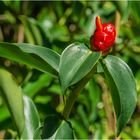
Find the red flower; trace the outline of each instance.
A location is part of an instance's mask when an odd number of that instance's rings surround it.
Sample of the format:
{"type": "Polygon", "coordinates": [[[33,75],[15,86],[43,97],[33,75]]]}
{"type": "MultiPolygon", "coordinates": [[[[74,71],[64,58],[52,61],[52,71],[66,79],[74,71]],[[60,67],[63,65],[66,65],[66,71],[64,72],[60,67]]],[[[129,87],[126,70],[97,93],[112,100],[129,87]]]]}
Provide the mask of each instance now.
{"type": "Polygon", "coordinates": [[[98,51],[107,52],[110,48],[114,44],[116,36],[116,30],[113,24],[109,23],[102,24],[101,21],[100,17],[98,15],[96,18],[96,29],[93,35],[91,36],[90,41],[91,49],[95,51],[98,51]]]}

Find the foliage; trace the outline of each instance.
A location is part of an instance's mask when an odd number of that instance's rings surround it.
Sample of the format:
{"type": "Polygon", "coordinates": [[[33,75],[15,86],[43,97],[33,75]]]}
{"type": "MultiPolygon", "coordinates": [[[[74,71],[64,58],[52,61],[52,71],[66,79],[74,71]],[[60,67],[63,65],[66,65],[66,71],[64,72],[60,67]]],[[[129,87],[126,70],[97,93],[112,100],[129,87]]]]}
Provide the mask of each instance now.
{"type": "Polygon", "coordinates": [[[21,139],[52,138],[56,139],[77,138],[88,139],[115,138],[115,130],[117,130],[120,138],[130,138],[128,139],[140,138],[140,126],[139,113],[140,105],[139,100],[140,86],[140,71],[139,67],[140,63],[139,55],[140,51],[139,22],[140,22],[139,13],[140,2],[122,1],[55,1],[33,1],[0,1],[0,42],[0,66],[1,64],[0,73],[0,138],[21,139]],[[118,36],[116,42],[109,56],[103,56],[98,52],[92,52],[89,47],[89,40],[95,29],[94,21],[97,15],[101,16],[104,22],[110,21],[114,23],[117,29],[118,36]],[[135,102],[138,95],[138,103],[135,102]],[[117,122],[115,124],[115,115],[117,122]],[[74,107],[72,108],[73,103],[74,107]]]}

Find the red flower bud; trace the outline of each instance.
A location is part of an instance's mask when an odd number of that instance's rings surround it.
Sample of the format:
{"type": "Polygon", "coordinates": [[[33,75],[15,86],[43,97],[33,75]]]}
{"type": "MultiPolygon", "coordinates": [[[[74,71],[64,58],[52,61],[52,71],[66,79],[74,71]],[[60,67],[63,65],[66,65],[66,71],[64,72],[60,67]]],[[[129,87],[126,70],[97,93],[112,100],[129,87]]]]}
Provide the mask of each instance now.
{"type": "Polygon", "coordinates": [[[101,21],[100,17],[98,15],[96,18],[96,29],[93,35],[91,36],[90,41],[91,48],[92,50],[97,51],[107,52],[114,43],[115,41],[116,36],[116,32],[115,28],[113,24],[109,23],[102,24],[101,21]]]}

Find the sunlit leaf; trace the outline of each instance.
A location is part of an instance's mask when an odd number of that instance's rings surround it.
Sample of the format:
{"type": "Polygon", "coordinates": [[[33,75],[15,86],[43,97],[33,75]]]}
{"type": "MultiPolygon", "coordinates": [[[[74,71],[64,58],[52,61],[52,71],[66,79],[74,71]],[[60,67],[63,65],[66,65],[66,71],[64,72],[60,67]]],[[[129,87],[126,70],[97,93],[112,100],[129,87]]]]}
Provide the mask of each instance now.
{"type": "Polygon", "coordinates": [[[25,121],[25,125],[24,130],[22,134],[21,139],[33,139],[34,135],[34,134],[36,130],[40,125],[40,122],[38,113],[36,108],[33,102],[28,96],[24,96],[23,98],[24,102],[24,109],[25,121]]]}
{"type": "Polygon", "coordinates": [[[79,81],[91,71],[94,66],[95,66],[99,59],[101,55],[99,52],[93,52],[87,48],[84,44],[80,43],[74,43],[67,47],[63,52],[60,58],[59,74],[61,86],[63,93],[65,92],[68,87],[78,82],[79,81]]]}

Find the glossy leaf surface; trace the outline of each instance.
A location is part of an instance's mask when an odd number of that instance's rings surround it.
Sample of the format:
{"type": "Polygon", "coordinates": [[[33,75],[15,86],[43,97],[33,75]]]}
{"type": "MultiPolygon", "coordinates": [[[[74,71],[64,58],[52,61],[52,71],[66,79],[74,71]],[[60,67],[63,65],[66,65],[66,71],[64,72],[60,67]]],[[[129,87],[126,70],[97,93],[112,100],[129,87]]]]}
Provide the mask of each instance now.
{"type": "Polygon", "coordinates": [[[28,96],[24,96],[24,109],[25,121],[25,125],[24,130],[21,137],[23,139],[33,139],[34,135],[34,134],[36,130],[40,125],[40,122],[38,113],[36,108],[33,102],[28,96]]]}
{"type": "Polygon", "coordinates": [[[67,121],[63,121],[58,129],[56,134],[55,135],[55,139],[74,139],[74,133],[72,128],[70,124],[71,123],[65,122],[67,121]]]}
{"type": "Polygon", "coordinates": [[[22,63],[37,69],[44,72],[50,73],[51,75],[56,76],[57,74],[59,63],[59,55],[53,51],[47,48],[35,45],[28,44],[22,43],[17,43],[13,44],[9,43],[0,43],[0,56],[3,57],[7,58],[11,60],[13,60],[17,62],[22,63]]]}
{"type": "Polygon", "coordinates": [[[111,90],[111,94],[116,114],[117,122],[117,135],[119,135],[119,134],[123,128],[130,119],[133,113],[136,106],[136,99],[137,101],[136,93],[136,89],[135,80],[132,72],[128,65],[125,62],[115,56],[109,55],[103,60],[103,66],[106,79],[107,79],[108,85],[111,90]]]}
{"type": "Polygon", "coordinates": [[[80,43],[74,43],[67,47],[63,52],[60,59],[59,71],[60,75],[59,74],[61,86],[63,93],[65,92],[68,87],[78,82],[79,81],[90,72],[95,65],[98,61],[101,55],[99,52],[93,52],[87,48],[84,44],[80,43]]]}

